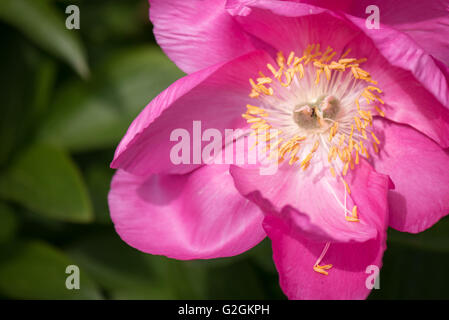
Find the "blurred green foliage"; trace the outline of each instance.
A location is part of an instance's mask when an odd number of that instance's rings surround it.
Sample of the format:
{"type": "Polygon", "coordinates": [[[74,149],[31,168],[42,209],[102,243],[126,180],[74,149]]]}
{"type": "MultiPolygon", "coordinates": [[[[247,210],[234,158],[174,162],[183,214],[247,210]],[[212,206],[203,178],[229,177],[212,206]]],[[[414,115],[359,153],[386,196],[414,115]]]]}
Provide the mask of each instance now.
{"type": "MultiPolygon", "coordinates": [[[[0,83],[0,215],[0,298],[57,299],[215,299],[223,298],[285,299],[278,285],[278,277],[272,261],[270,244],[267,240],[248,252],[236,257],[204,261],[176,261],[163,257],[144,254],[130,247],[120,240],[110,221],[106,199],[113,170],[108,169],[114,150],[132,120],[149,101],[183,74],[163,53],[153,39],[146,0],[86,0],[82,1],[44,0],[0,0],[0,34],[2,41],[0,83]],[[69,3],[78,5],[81,12],[81,30],[67,30],[64,25],[66,7],[69,3]],[[79,265],[81,272],[81,290],[65,289],[65,268],[71,264],[79,265]]],[[[445,272],[449,265],[449,220],[445,219],[429,230],[419,235],[412,235],[391,231],[381,276],[381,290],[374,290],[370,298],[449,298],[449,275],[445,272]]]]}

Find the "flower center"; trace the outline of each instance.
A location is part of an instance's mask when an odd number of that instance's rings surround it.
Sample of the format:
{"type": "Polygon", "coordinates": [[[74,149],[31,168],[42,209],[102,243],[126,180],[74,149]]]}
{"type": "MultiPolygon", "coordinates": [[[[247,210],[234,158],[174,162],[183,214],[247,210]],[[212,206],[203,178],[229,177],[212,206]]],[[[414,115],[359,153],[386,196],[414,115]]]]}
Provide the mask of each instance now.
{"type": "Polygon", "coordinates": [[[323,132],[329,128],[328,120],[334,120],[339,110],[339,100],[332,96],[327,96],[323,95],[316,100],[311,102],[298,104],[293,111],[293,118],[296,123],[300,128],[307,129],[314,129],[318,132],[323,132]]]}
{"type": "MultiPolygon", "coordinates": [[[[256,105],[247,105],[247,109],[243,116],[251,126],[256,137],[256,145],[261,141],[267,142],[268,153],[276,155],[278,163],[287,160],[290,165],[299,165],[300,169],[305,170],[313,163],[328,169],[331,175],[342,182],[345,197],[343,202],[333,193],[343,210],[345,219],[349,222],[360,222],[356,204],[351,211],[347,209],[346,198],[351,191],[345,179],[348,170],[353,170],[360,162],[360,157],[370,158],[370,152],[378,153],[380,141],[371,130],[374,115],[386,116],[380,106],[385,103],[381,98],[382,90],[376,87],[377,82],[372,79],[370,73],[360,67],[367,59],[347,58],[351,49],[340,55],[329,46],[324,52],[320,51],[320,44],[308,45],[301,56],[297,56],[292,51],[286,59],[281,51],[277,56],[277,68],[267,63],[267,68],[273,75],[267,76],[260,71],[257,80],[249,79],[252,88],[249,96],[257,101],[256,105]]],[[[330,244],[326,244],[322,254],[313,267],[315,271],[327,275],[332,265],[319,265],[330,244]]]]}

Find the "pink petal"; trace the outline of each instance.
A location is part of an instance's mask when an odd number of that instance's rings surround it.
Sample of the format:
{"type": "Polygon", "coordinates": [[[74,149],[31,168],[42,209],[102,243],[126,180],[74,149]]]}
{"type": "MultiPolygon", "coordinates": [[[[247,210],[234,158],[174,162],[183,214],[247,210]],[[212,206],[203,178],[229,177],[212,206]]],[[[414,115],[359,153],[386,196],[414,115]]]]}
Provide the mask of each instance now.
{"type": "MultiPolygon", "coordinates": [[[[389,64],[390,72],[396,73],[395,79],[391,76],[392,84],[395,80],[399,79],[397,86],[406,93],[404,104],[408,104],[411,100],[416,105],[423,104],[427,99],[429,106],[417,108],[426,118],[425,109],[429,108],[430,112],[435,113],[432,125],[427,121],[414,122],[410,124],[436,141],[443,147],[449,147],[449,117],[446,110],[449,106],[449,86],[444,74],[431,56],[424,51],[412,40],[406,35],[396,30],[383,25],[381,30],[369,29],[365,28],[365,20],[347,15],[347,17],[355,24],[360,27],[360,30],[373,40],[374,45],[389,64]],[[407,73],[400,73],[397,67],[407,71],[407,73]]],[[[407,117],[403,112],[393,116],[393,120],[407,124],[410,123],[407,117]]],[[[383,75],[373,74],[373,78],[379,77],[381,81],[383,75]]],[[[385,71],[381,63],[377,63],[377,68],[381,68],[385,71]]],[[[369,62],[374,65],[374,60],[369,62]]]]}
{"type": "Polygon", "coordinates": [[[393,27],[409,36],[416,44],[435,57],[449,65],[449,0],[435,0],[431,1],[413,0],[339,0],[338,2],[331,0],[308,0],[299,2],[304,2],[333,10],[340,10],[360,18],[365,19],[370,15],[366,13],[366,8],[371,5],[375,5],[379,8],[380,16],[380,23],[386,25],[393,27]]]}
{"type": "MultiPolygon", "coordinates": [[[[418,81],[411,72],[402,68],[393,66],[377,51],[372,42],[363,35],[359,35],[346,45],[353,48],[354,56],[363,56],[369,60],[361,66],[369,72],[378,83],[377,87],[383,90],[382,99],[386,105],[379,104],[385,112],[387,118],[397,122],[409,125],[420,131],[437,142],[443,147],[449,146],[449,103],[448,98],[449,88],[448,83],[444,75],[444,70],[437,65],[432,57],[420,58],[412,54],[409,58],[410,63],[417,61],[416,70],[419,70],[420,75],[425,78],[425,83],[430,84],[437,94],[435,95],[425,88],[425,84],[418,81]]],[[[392,37],[389,41],[391,46],[400,46],[400,39],[392,37]]]]}
{"type": "Polygon", "coordinates": [[[386,248],[385,241],[385,233],[374,239],[361,243],[331,243],[320,265],[333,264],[332,268],[328,270],[328,276],[313,271],[313,267],[326,244],[311,241],[306,238],[299,238],[291,236],[282,221],[276,218],[265,218],[264,223],[265,230],[272,242],[273,258],[279,274],[281,288],[289,299],[365,299],[369,294],[374,282],[373,276],[377,275],[381,267],[383,253],[386,248]]]}
{"type": "Polygon", "coordinates": [[[310,44],[319,43],[323,46],[331,45],[336,51],[342,51],[347,43],[356,36],[359,32],[358,28],[342,21],[341,17],[330,11],[310,5],[290,2],[268,0],[256,1],[242,1],[228,2],[227,8],[230,13],[235,14],[235,18],[244,30],[267,43],[278,51],[282,51],[287,54],[291,51],[295,51],[299,55],[310,44]],[[245,15],[238,15],[243,12],[245,15]]]}
{"type": "Polygon", "coordinates": [[[199,166],[191,159],[190,164],[174,165],[170,158],[170,151],[177,141],[170,141],[170,136],[175,129],[184,129],[188,131],[191,140],[197,140],[193,131],[193,121],[201,121],[201,132],[211,128],[217,129],[224,135],[224,129],[234,129],[247,125],[241,115],[246,109],[246,104],[252,102],[248,95],[251,90],[249,79],[257,76],[259,70],[266,72],[266,64],[271,61],[269,55],[261,51],[257,51],[238,58],[230,62],[214,66],[184,77],[173,84],[153,100],[140,114],[133,122],[117,148],[111,167],[124,169],[135,174],[147,175],[151,173],[186,173],[199,166]]]}
{"type": "Polygon", "coordinates": [[[150,0],[150,18],[154,26],[154,32],[157,42],[171,59],[187,74],[218,63],[228,61],[255,49],[251,37],[243,32],[239,26],[224,9],[225,0],[199,1],[171,0],[150,0]]]}
{"type": "Polygon", "coordinates": [[[381,30],[371,30],[366,28],[364,19],[301,3],[265,0],[263,1],[238,1],[229,9],[231,13],[245,12],[244,16],[236,16],[236,19],[246,31],[262,39],[278,50],[301,52],[309,44],[320,43],[322,47],[330,46],[338,52],[343,52],[348,48],[352,49],[351,56],[368,58],[368,62],[361,66],[372,74],[373,79],[378,80],[381,88],[385,90],[385,100],[387,104],[387,117],[397,122],[409,124],[424,133],[444,147],[449,147],[449,85],[443,72],[432,57],[418,45],[406,34],[387,26],[382,26],[381,30]]]}
{"type": "Polygon", "coordinates": [[[351,190],[351,194],[346,194],[346,207],[350,212],[356,204],[361,222],[348,222],[345,217],[344,205],[345,199],[345,188],[343,182],[332,177],[328,169],[322,169],[320,162],[312,163],[309,169],[303,171],[297,166],[281,165],[275,175],[260,175],[259,170],[254,168],[231,166],[230,172],[234,179],[237,189],[244,195],[259,205],[267,216],[274,216],[280,218],[291,228],[292,232],[308,238],[324,241],[337,241],[341,242],[354,241],[362,242],[376,237],[384,224],[387,214],[387,195],[390,184],[388,177],[377,173],[363,160],[354,170],[349,172],[345,179],[351,190]]]}
{"type": "Polygon", "coordinates": [[[395,190],[390,192],[389,196],[390,218],[390,225],[397,230],[416,233],[424,230],[430,227],[443,217],[449,213],[449,155],[434,142],[410,127],[376,119],[375,124],[381,140],[380,157],[375,159],[374,164],[376,170],[389,175],[395,184],[395,190]]]}
{"type": "Polygon", "coordinates": [[[266,236],[262,226],[263,215],[257,207],[239,194],[233,185],[228,166],[224,165],[202,167],[188,175],[168,175],[138,176],[119,170],[113,178],[109,199],[110,212],[117,232],[124,241],[143,252],[179,259],[189,259],[225,257],[239,254],[249,249],[261,241],[266,236]]]}

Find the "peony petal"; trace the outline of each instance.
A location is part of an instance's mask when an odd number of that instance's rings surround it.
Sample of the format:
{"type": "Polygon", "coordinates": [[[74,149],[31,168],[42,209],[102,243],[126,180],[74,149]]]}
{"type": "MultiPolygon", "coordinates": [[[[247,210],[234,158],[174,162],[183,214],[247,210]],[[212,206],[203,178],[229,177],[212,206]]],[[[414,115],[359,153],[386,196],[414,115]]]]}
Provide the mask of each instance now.
{"type": "MultiPolygon", "coordinates": [[[[177,141],[170,141],[171,134],[177,129],[185,129],[189,134],[190,140],[198,140],[193,129],[193,121],[201,121],[201,129],[198,135],[210,128],[217,129],[224,137],[224,130],[239,128],[247,125],[241,115],[246,109],[246,104],[252,102],[248,95],[252,89],[248,80],[256,76],[259,70],[267,72],[266,64],[271,61],[269,55],[261,51],[257,51],[238,58],[230,62],[211,67],[187,76],[177,81],[153,100],[133,122],[117,148],[111,167],[124,169],[134,174],[147,175],[151,173],[187,173],[200,165],[191,157],[190,164],[175,165],[170,159],[170,151],[177,141]]],[[[198,148],[192,147],[192,154],[198,148]]]]}
{"type": "Polygon", "coordinates": [[[365,20],[348,14],[337,13],[326,9],[306,4],[287,1],[265,1],[239,1],[237,5],[234,1],[231,13],[245,12],[244,16],[236,16],[236,19],[246,31],[265,41],[278,50],[286,52],[302,52],[307,44],[319,43],[325,47],[330,46],[338,52],[343,52],[348,48],[352,49],[351,55],[357,57],[365,57],[369,60],[361,66],[371,73],[372,77],[379,82],[379,86],[385,90],[385,101],[392,112],[387,112],[387,116],[394,121],[409,124],[424,133],[444,147],[449,147],[449,85],[443,71],[431,56],[420,47],[407,35],[393,28],[382,25],[380,30],[366,28],[365,20]]]}
{"type": "MultiPolygon", "coordinates": [[[[409,61],[417,61],[421,76],[426,78],[426,83],[431,83],[433,87],[437,89],[438,95],[434,95],[420,82],[415,78],[411,72],[399,67],[392,66],[377,50],[372,42],[363,35],[359,35],[346,45],[353,49],[354,56],[362,56],[368,59],[363,65],[363,69],[369,72],[378,83],[378,87],[383,90],[381,97],[385,105],[378,104],[384,111],[387,118],[397,122],[409,125],[420,131],[437,142],[443,147],[449,146],[449,112],[447,103],[448,83],[444,75],[444,70],[436,65],[436,70],[431,66],[428,59],[434,64],[435,60],[428,55],[425,60],[411,54],[409,61]],[[438,100],[438,96],[443,100],[438,100]]],[[[398,45],[400,40],[391,38],[390,45],[398,45]]]]}
{"type": "Polygon", "coordinates": [[[340,10],[365,20],[372,12],[366,13],[367,7],[374,5],[379,8],[380,20],[381,24],[390,26],[404,33],[414,40],[416,44],[438,59],[449,65],[449,0],[443,0],[424,1],[420,0],[341,0],[337,2],[332,0],[305,0],[302,1],[292,0],[296,2],[302,2],[333,10],[340,10]]]}
{"type": "Polygon", "coordinates": [[[449,213],[449,155],[436,144],[425,136],[410,127],[382,120],[375,120],[375,125],[381,144],[379,158],[374,159],[374,166],[378,172],[389,174],[395,185],[395,190],[390,192],[389,196],[390,218],[390,226],[398,230],[415,233],[420,232],[430,227],[443,217],[449,213]]]}
{"type": "Polygon", "coordinates": [[[299,54],[310,44],[319,43],[323,46],[331,45],[336,51],[343,51],[346,44],[360,32],[357,27],[342,21],[341,17],[328,10],[309,5],[298,3],[268,0],[263,1],[248,1],[228,2],[227,10],[236,15],[235,18],[244,30],[267,43],[278,51],[282,51],[286,53],[293,51],[299,54]],[[238,15],[239,12],[245,12],[245,15],[238,15]]]}
{"type": "Polygon", "coordinates": [[[319,162],[312,163],[308,170],[302,171],[296,166],[291,166],[287,164],[280,166],[277,173],[270,175],[261,175],[258,169],[245,167],[231,166],[230,172],[234,179],[237,189],[244,195],[259,205],[267,216],[274,216],[279,218],[289,225],[293,233],[316,240],[341,242],[354,241],[362,242],[376,237],[384,224],[387,216],[387,195],[390,184],[388,177],[377,173],[363,160],[354,170],[349,172],[345,178],[351,190],[350,196],[347,192],[343,182],[332,177],[328,170],[322,168],[319,162]],[[360,222],[348,222],[345,217],[345,201],[347,210],[352,211],[353,207],[357,205],[360,222]]]}
{"type": "Polygon", "coordinates": [[[374,283],[374,279],[381,267],[383,253],[386,247],[385,240],[385,232],[377,238],[361,243],[331,243],[320,265],[332,264],[332,268],[328,270],[328,276],[313,271],[313,267],[324,248],[326,243],[313,242],[305,238],[293,237],[280,219],[269,217],[264,220],[264,228],[272,242],[273,258],[279,274],[280,286],[289,299],[366,299],[374,283]]]}
{"type": "Polygon", "coordinates": [[[132,246],[144,252],[179,259],[204,259],[237,255],[249,249],[261,241],[266,236],[262,227],[263,215],[257,207],[238,193],[229,174],[229,166],[224,165],[202,166],[188,175],[168,175],[136,176],[119,169],[113,179],[109,196],[109,207],[116,230],[123,240],[132,246]]]}
{"type": "MultiPolygon", "coordinates": [[[[434,96],[436,100],[443,109],[449,107],[449,87],[444,75],[431,56],[423,50],[412,40],[406,35],[390,27],[384,26],[379,30],[365,28],[365,20],[347,15],[348,19],[357,26],[373,41],[374,45],[391,66],[401,68],[410,72],[419,83],[419,85],[423,87],[434,96]]],[[[446,141],[447,146],[449,146],[448,142],[446,141]]]]}
{"type": "Polygon", "coordinates": [[[150,18],[154,26],[154,32],[157,42],[171,59],[187,74],[218,63],[228,61],[256,49],[251,40],[251,36],[243,32],[240,27],[224,9],[225,0],[192,1],[178,0],[150,0],[150,18]]]}

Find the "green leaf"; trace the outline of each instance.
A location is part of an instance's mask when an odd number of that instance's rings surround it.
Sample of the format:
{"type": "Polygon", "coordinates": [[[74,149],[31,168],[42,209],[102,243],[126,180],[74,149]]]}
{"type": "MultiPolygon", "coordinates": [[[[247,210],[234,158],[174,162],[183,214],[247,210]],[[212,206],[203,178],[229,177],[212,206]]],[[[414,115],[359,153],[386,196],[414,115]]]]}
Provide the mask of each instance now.
{"type": "Polygon", "coordinates": [[[21,31],[33,42],[40,47],[64,60],[74,68],[81,76],[86,77],[88,74],[88,68],[84,50],[75,30],[68,30],[65,25],[65,15],[57,11],[50,2],[41,0],[0,0],[0,19],[8,23],[21,31]]]}
{"type": "Polygon", "coordinates": [[[88,222],[92,220],[92,211],[86,188],[76,166],[67,154],[58,148],[37,144],[30,147],[21,153],[13,163],[11,167],[0,177],[0,196],[15,201],[36,212],[49,217],[65,221],[74,222],[88,222]]]}
{"type": "Polygon", "coordinates": [[[32,130],[37,123],[36,115],[38,115],[37,108],[39,98],[43,104],[44,96],[49,96],[38,88],[38,84],[37,80],[41,77],[42,67],[36,68],[35,65],[44,66],[42,55],[25,41],[9,30],[5,28],[0,28],[0,37],[5,50],[0,50],[0,88],[1,113],[0,122],[0,165],[2,166],[10,160],[13,155],[20,147],[20,146],[33,137],[32,130]],[[37,97],[41,94],[41,98],[37,97]]]}
{"type": "Polygon", "coordinates": [[[8,241],[11,240],[14,236],[17,230],[18,222],[15,214],[10,207],[9,208],[6,204],[0,203],[0,243],[3,243],[8,241]]]}
{"type": "Polygon", "coordinates": [[[43,125],[39,137],[43,141],[66,148],[73,151],[83,151],[116,146],[132,121],[143,108],[157,95],[183,74],[157,47],[149,46],[139,48],[129,49],[119,53],[110,58],[101,66],[95,70],[91,82],[87,84],[80,81],[71,82],[59,92],[52,107],[53,111],[43,125]]]}
{"type": "Polygon", "coordinates": [[[271,241],[267,238],[255,247],[249,251],[250,256],[256,264],[266,272],[270,273],[277,274],[276,266],[274,265],[271,241]]]}
{"type": "Polygon", "coordinates": [[[390,228],[388,232],[388,238],[389,242],[402,245],[411,247],[413,248],[429,250],[437,252],[449,253],[449,216],[446,216],[438,222],[432,227],[418,234],[413,234],[402,232],[397,231],[390,228]]]}
{"type": "MultiPolygon", "coordinates": [[[[176,295],[172,288],[149,262],[147,255],[130,247],[125,243],[111,230],[111,234],[97,234],[94,236],[87,237],[71,246],[68,250],[69,254],[80,263],[80,266],[94,276],[96,280],[100,284],[105,288],[111,298],[122,299],[175,299],[176,295]]],[[[164,267],[162,273],[166,273],[168,269],[164,267]]],[[[153,257],[155,258],[166,259],[159,257],[153,257]]]]}
{"type": "Polygon", "coordinates": [[[152,34],[148,27],[148,4],[139,0],[129,0],[125,1],[86,1],[82,3],[82,22],[84,26],[89,26],[89,28],[80,28],[83,35],[83,39],[87,39],[91,42],[97,45],[97,49],[102,50],[107,49],[108,47],[124,40],[128,42],[138,36],[143,36],[147,37],[152,34]]]}
{"type": "Polygon", "coordinates": [[[76,265],[76,262],[68,258],[64,253],[48,244],[42,242],[32,241],[34,242],[19,243],[2,248],[0,256],[0,292],[8,297],[16,299],[97,299],[101,298],[98,288],[84,269],[80,268],[80,290],[69,290],[66,286],[66,279],[71,274],[66,274],[66,268],[70,265],[76,265]]]}
{"type": "Polygon", "coordinates": [[[109,159],[99,164],[93,164],[88,167],[86,171],[85,176],[86,181],[92,201],[94,210],[95,217],[95,221],[104,224],[111,224],[111,221],[107,199],[111,181],[114,171],[106,165],[110,159],[109,159]]]}
{"type": "Polygon", "coordinates": [[[258,273],[249,259],[242,260],[237,260],[234,264],[224,267],[219,267],[208,270],[207,278],[208,294],[208,299],[265,299],[267,298],[265,289],[263,285],[263,278],[258,273]]]}
{"type": "Polygon", "coordinates": [[[380,273],[380,288],[371,291],[370,299],[449,299],[449,292],[446,287],[449,282],[449,253],[445,253],[425,250],[414,248],[408,245],[389,242],[383,258],[383,266],[380,273]]]}

